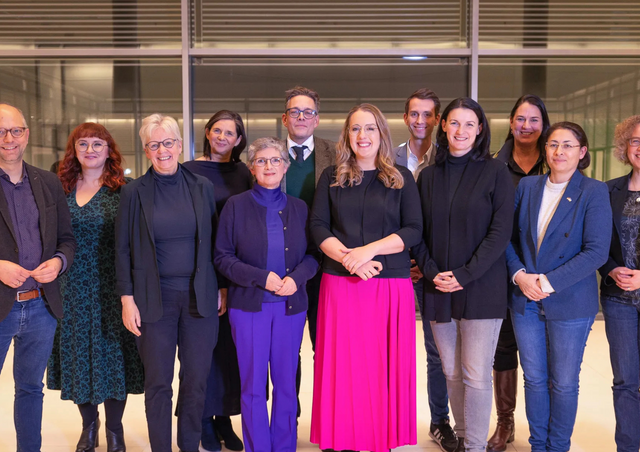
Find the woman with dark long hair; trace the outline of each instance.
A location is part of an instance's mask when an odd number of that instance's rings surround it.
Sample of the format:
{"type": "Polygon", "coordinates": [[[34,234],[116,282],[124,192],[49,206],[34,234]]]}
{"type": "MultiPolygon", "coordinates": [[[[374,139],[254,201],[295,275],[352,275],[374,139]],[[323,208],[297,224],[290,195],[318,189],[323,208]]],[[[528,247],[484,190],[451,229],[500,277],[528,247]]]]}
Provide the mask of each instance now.
{"type": "MultiPolygon", "coordinates": [[[[251,189],[253,181],[251,173],[245,164],[241,162],[240,156],[246,146],[247,138],[243,121],[240,115],[228,110],[220,110],[212,116],[206,125],[202,156],[195,160],[185,163],[184,167],[199,175],[206,177],[213,183],[218,216],[230,197],[251,189]]],[[[236,451],[243,450],[243,444],[233,430],[230,416],[240,414],[241,409],[240,394],[240,379],[236,348],[232,337],[228,312],[220,316],[219,333],[208,380],[204,412],[202,422],[202,447],[210,451],[222,450],[218,434],[222,439],[227,449],[236,451]]],[[[219,296],[226,299],[228,290],[226,281],[221,280],[219,296]]]]}
{"type": "Polygon", "coordinates": [[[64,316],[59,322],[48,367],[47,384],[50,389],[61,390],[61,398],[77,404],[83,419],[83,430],[75,452],[93,451],[98,444],[98,405],[105,404],[107,448],[109,452],[120,452],[125,450],[123,427],[121,422],[128,394],[139,394],[143,392],[143,372],[133,336],[122,324],[122,309],[116,289],[115,272],[115,220],[120,198],[120,189],[127,183],[122,168],[122,159],[118,146],[106,128],[97,123],[83,123],[75,128],[68,139],[65,155],[59,167],[58,174],[66,194],[77,245],[74,265],[61,277],[61,290],[64,302],[64,316]]]}
{"type": "Polygon", "coordinates": [[[487,119],[480,105],[470,98],[457,98],[443,110],[437,136],[436,164],[425,168],[419,176],[418,185],[421,198],[424,227],[423,238],[426,245],[415,248],[416,259],[424,275],[422,319],[430,322],[440,355],[455,423],[454,429],[466,451],[484,452],[489,428],[492,393],[492,365],[500,328],[507,311],[507,279],[505,253],[512,232],[514,188],[507,168],[489,155],[490,133],[487,119]]]}

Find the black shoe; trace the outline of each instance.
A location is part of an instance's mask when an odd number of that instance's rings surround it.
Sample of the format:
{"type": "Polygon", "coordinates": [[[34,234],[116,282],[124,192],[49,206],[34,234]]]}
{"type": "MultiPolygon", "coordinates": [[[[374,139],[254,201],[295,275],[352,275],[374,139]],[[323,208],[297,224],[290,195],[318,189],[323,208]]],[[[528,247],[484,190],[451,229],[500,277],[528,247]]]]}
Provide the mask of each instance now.
{"type": "Polygon", "coordinates": [[[459,444],[458,438],[450,425],[448,420],[445,420],[438,424],[430,423],[430,429],[429,436],[438,444],[442,451],[447,452],[457,452],[459,444]]]}
{"type": "Polygon", "coordinates": [[[243,451],[243,444],[239,437],[234,432],[230,417],[226,416],[215,416],[213,420],[213,425],[215,430],[225,445],[226,449],[233,451],[243,451]]]}
{"type": "Polygon", "coordinates": [[[456,452],[465,452],[464,440],[463,436],[458,438],[459,442],[458,446],[455,451],[456,452]]]}
{"type": "Polygon", "coordinates": [[[213,423],[213,419],[210,417],[202,419],[202,424],[201,443],[202,447],[208,451],[214,452],[221,451],[222,447],[215,430],[213,423]]]}
{"type": "Polygon", "coordinates": [[[95,448],[99,446],[99,439],[98,434],[100,425],[100,421],[97,416],[96,419],[86,428],[82,432],[79,440],[76,447],[76,452],[95,452],[95,448]]]}
{"type": "Polygon", "coordinates": [[[108,427],[105,427],[106,432],[107,448],[107,452],[126,452],[126,448],[124,440],[124,435],[121,429],[121,433],[115,433],[111,431],[108,427]]]}

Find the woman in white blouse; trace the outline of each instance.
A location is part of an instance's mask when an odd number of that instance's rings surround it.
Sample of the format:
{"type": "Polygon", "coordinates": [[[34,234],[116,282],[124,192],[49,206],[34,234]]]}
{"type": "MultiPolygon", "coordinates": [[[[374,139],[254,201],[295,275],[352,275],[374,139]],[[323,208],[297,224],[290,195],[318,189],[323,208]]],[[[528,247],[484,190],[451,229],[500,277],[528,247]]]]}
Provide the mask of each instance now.
{"type": "Polygon", "coordinates": [[[596,270],[607,261],[612,225],[611,211],[606,184],[582,175],[582,171],[590,165],[587,136],[579,125],[568,121],[552,125],[547,134],[545,155],[550,171],[547,175],[524,177],[517,188],[513,238],[506,255],[512,281],[509,304],[525,380],[525,400],[532,452],[569,452],[569,448],[577,410],[580,367],[587,338],[598,309],[598,293],[596,270]]]}

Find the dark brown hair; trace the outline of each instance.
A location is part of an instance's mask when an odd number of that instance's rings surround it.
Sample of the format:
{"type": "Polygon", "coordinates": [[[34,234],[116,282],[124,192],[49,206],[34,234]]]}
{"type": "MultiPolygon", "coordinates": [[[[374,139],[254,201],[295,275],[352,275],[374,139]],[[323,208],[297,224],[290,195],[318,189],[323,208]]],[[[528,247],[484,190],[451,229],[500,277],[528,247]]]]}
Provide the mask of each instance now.
{"type": "Polygon", "coordinates": [[[409,105],[411,100],[415,98],[425,100],[432,100],[434,103],[435,116],[437,117],[439,113],[441,106],[440,101],[438,97],[434,92],[429,89],[425,88],[420,88],[410,95],[407,99],[405,103],[405,114],[409,114],[409,105]]]}
{"type": "Polygon", "coordinates": [[[305,87],[297,85],[293,88],[286,91],[285,94],[285,109],[287,109],[289,101],[294,97],[299,96],[305,96],[311,98],[314,102],[316,111],[319,112],[320,101],[318,93],[315,91],[305,87]]]}
{"type": "MultiPolygon", "coordinates": [[[[567,130],[572,133],[578,142],[581,148],[586,146],[587,150],[586,153],[580,160],[577,167],[578,170],[582,171],[589,167],[591,159],[588,147],[589,147],[587,135],[580,125],[572,122],[564,121],[553,124],[548,131],[545,138],[545,142],[547,142],[551,135],[558,130],[567,130]]],[[[546,159],[546,152],[545,157],[546,159]]]]}
{"type": "Polygon", "coordinates": [[[245,149],[247,141],[247,136],[242,118],[239,114],[228,110],[220,110],[212,116],[205,126],[205,133],[203,148],[203,153],[206,157],[210,157],[211,153],[211,145],[209,140],[205,134],[210,132],[211,129],[215,123],[221,120],[230,120],[234,121],[236,128],[236,135],[242,138],[236,147],[235,145],[231,152],[231,161],[237,163],[241,161],[240,156],[243,150],[245,149]]]}

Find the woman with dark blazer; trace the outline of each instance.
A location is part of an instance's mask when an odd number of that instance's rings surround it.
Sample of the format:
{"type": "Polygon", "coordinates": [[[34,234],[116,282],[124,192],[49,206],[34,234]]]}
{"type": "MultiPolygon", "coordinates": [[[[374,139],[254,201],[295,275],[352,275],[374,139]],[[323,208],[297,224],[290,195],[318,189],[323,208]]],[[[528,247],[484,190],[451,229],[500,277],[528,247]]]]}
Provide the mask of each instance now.
{"type": "Polygon", "coordinates": [[[249,167],[256,180],[252,190],[230,197],[222,211],[216,242],[215,264],[219,272],[229,280],[228,301],[231,330],[237,350],[241,387],[241,403],[243,436],[247,452],[269,451],[292,452],[296,450],[297,436],[297,417],[296,374],[308,302],[305,286],[308,280],[316,274],[318,266],[316,252],[308,240],[307,224],[308,208],[304,202],[281,191],[281,183],[289,165],[288,153],[281,141],[274,138],[262,138],[255,141],[248,149],[249,167]],[[273,384],[271,421],[268,416],[265,389],[269,373],[273,384]]]}
{"type": "Polygon", "coordinates": [[[487,119],[480,105],[469,98],[458,98],[450,103],[443,112],[436,138],[437,143],[436,164],[423,170],[418,179],[424,224],[424,244],[413,250],[424,275],[424,289],[422,318],[431,322],[434,338],[440,354],[455,423],[455,432],[460,437],[460,450],[484,452],[489,428],[492,394],[492,365],[500,328],[507,311],[507,277],[505,253],[512,232],[514,187],[507,167],[489,155],[490,133],[487,119]]]}
{"type": "Polygon", "coordinates": [[[122,316],[125,327],[137,336],[137,344],[145,373],[145,405],[152,452],[171,452],[172,385],[176,348],[178,347],[182,376],[179,387],[177,408],[178,424],[177,446],[184,452],[196,452],[199,447],[206,383],[218,329],[218,287],[213,262],[213,233],[218,222],[212,182],[185,169],[177,162],[183,147],[176,119],[158,114],[144,118],[140,133],[146,155],[153,165],[145,175],[123,187],[116,223],[116,278],[123,309],[122,316]]]}
{"type": "Polygon", "coordinates": [[[612,220],[606,185],[583,175],[590,162],[587,137],[579,125],[569,122],[559,122],[550,127],[546,142],[546,160],[551,171],[546,175],[527,177],[521,180],[516,192],[514,233],[507,253],[509,274],[513,283],[510,287],[510,307],[525,380],[525,400],[532,452],[568,452],[575,420],[578,401],[579,372],[587,339],[598,308],[598,296],[596,270],[606,261],[610,244],[612,220]]]}
{"type": "Polygon", "coordinates": [[[640,344],[639,340],[640,310],[640,249],[638,245],[638,237],[640,233],[640,114],[628,118],[616,127],[614,142],[614,155],[623,163],[631,166],[632,170],[630,174],[608,181],[609,197],[613,213],[613,229],[608,261],[600,270],[601,277],[601,301],[605,322],[605,328],[610,348],[610,357],[613,373],[613,397],[616,420],[615,440],[618,452],[637,452],[640,448],[640,344]]]}
{"type": "Polygon", "coordinates": [[[415,305],[411,281],[409,247],[416,245],[421,238],[421,219],[418,194],[413,176],[408,169],[395,165],[387,121],[378,108],[370,104],[362,104],[349,111],[337,146],[336,165],[327,168],[321,175],[315,194],[311,223],[311,232],[315,242],[324,253],[318,315],[311,429],[311,441],[322,449],[384,451],[416,442],[415,305]]]}
{"type": "MultiPolygon", "coordinates": [[[[240,115],[228,110],[221,110],[214,114],[206,124],[202,157],[183,163],[185,168],[210,180],[214,185],[217,210],[218,216],[230,197],[252,189],[253,177],[246,165],[239,158],[246,146],[247,138],[243,121],[240,115]]],[[[240,380],[236,348],[233,341],[227,312],[219,317],[219,332],[216,346],[214,350],[210,373],[208,378],[205,404],[202,422],[202,448],[211,451],[221,450],[220,436],[227,449],[237,451],[243,450],[243,443],[234,432],[230,416],[240,414],[240,380]]],[[[219,289],[220,296],[226,300],[227,296],[227,282],[221,277],[219,289]]]]}

